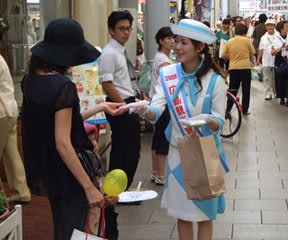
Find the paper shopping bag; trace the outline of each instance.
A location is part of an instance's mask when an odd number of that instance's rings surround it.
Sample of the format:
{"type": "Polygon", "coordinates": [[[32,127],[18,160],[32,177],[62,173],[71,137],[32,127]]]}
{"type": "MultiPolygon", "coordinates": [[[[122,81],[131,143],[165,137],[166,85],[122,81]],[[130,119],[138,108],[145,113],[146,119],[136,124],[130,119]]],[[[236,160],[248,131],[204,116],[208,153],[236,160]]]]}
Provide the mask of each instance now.
{"type": "Polygon", "coordinates": [[[84,232],[80,231],[76,229],[74,229],[70,240],[102,240],[104,239],[96,236],[93,236],[89,234],[87,234],[84,232]]]}
{"type": "Polygon", "coordinates": [[[221,195],[225,192],[225,188],[224,175],[222,167],[217,149],[213,135],[202,137],[197,137],[191,138],[190,136],[186,136],[178,139],[178,148],[179,150],[186,193],[188,199],[201,201],[217,197],[221,195]]]}

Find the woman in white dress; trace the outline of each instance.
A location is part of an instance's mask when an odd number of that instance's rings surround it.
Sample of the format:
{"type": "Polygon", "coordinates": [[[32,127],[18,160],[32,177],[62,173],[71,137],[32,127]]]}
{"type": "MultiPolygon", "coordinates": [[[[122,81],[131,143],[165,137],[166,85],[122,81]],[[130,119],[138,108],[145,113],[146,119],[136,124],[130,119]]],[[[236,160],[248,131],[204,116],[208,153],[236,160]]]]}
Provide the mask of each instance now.
{"type": "MultiPolygon", "coordinates": [[[[169,123],[170,119],[168,108],[166,107],[156,124],[151,148],[152,158],[152,173],[151,180],[155,182],[158,185],[164,185],[165,181],[165,177],[167,157],[169,149],[169,143],[166,138],[164,132],[166,128],[169,123]]],[[[151,85],[149,93],[149,97],[152,98],[156,93],[156,86],[158,82],[159,76],[159,72],[160,68],[167,66],[173,63],[170,57],[170,53],[173,48],[174,42],[174,35],[172,32],[170,27],[163,27],[159,29],[155,37],[155,39],[158,45],[158,50],[153,60],[152,71],[151,85]]]]}
{"type": "Polygon", "coordinates": [[[224,195],[214,198],[202,201],[198,201],[187,199],[185,189],[179,153],[177,146],[176,140],[187,134],[192,135],[197,134],[194,129],[190,127],[185,128],[178,121],[186,117],[204,120],[205,124],[201,128],[203,135],[214,135],[218,151],[223,167],[228,171],[227,163],[220,144],[220,133],[225,117],[225,105],[226,87],[221,70],[213,61],[209,52],[209,45],[217,39],[211,35],[210,29],[202,23],[194,20],[184,19],[177,25],[171,25],[172,32],[176,35],[174,47],[179,63],[170,65],[161,69],[159,82],[156,88],[156,93],[148,107],[139,107],[134,111],[140,115],[144,115],[152,122],[156,122],[163,111],[167,102],[170,112],[171,120],[166,130],[166,136],[170,141],[166,178],[162,200],[161,207],[167,208],[168,215],[177,218],[179,239],[184,240],[193,239],[193,222],[198,222],[198,240],[208,240],[212,239],[213,226],[212,221],[216,219],[217,214],[225,212],[225,202],[224,195]]]}

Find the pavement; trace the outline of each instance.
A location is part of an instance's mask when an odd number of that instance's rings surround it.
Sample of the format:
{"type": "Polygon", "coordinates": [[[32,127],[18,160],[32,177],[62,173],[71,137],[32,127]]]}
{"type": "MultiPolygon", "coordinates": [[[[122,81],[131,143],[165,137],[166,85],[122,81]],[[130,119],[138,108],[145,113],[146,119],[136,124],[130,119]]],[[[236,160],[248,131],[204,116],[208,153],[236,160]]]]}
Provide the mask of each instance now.
{"type": "MultiPolygon", "coordinates": [[[[222,144],[231,171],[225,176],[227,189],[226,198],[227,209],[223,215],[219,215],[214,224],[214,239],[223,240],[233,239],[258,240],[288,240],[288,140],[288,108],[279,104],[279,100],[264,101],[264,90],[263,83],[253,80],[251,90],[250,115],[243,116],[243,120],[239,133],[231,139],[223,139],[222,144]]],[[[156,185],[150,181],[151,164],[151,155],[150,150],[152,135],[151,131],[142,135],[141,157],[132,187],[137,187],[139,181],[143,181],[143,188],[155,190],[159,196],[153,200],[145,201],[138,205],[117,205],[116,210],[119,214],[118,219],[120,235],[119,240],[134,239],[140,240],[149,239],[159,240],[178,239],[176,221],[173,217],[167,217],[166,210],[160,208],[161,198],[163,187],[156,185]]],[[[52,240],[52,222],[47,199],[33,196],[31,202],[23,206],[23,230],[24,240],[52,240]]]]}
{"type": "MultiPolygon", "coordinates": [[[[288,107],[279,104],[279,99],[264,101],[264,90],[263,83],[253,79],[251,90],[250,115],[243,116],[243,121],[239,133],[231,139],[222,139],[222,146],[227,158],[230,171],[225,177],[227,190],[226,197],[226,210],[223,215],[219,215],[214,224],[214,239],[222,240],[233,239],[258,240],[288,239],[288,210],[287,206],[288,188],[288,107]]],[[[166,215],[166,210],[160,208],[161,196],[163,187],[157,186],[150,181],[151,163],[150,147],[152,134],[144,133],[142,139],[141,160],[133,184],[135,188],[139,181],[143,181],[143,187],[157,191],[159,195],[156,199],[142,202],[141,205],[129,206],[117,206],[116,208],[119,213],[120,240],[131,239],[143,240],[148,239],[162,240],[173,239],[178,239],[176,220],[166,215]]]]}

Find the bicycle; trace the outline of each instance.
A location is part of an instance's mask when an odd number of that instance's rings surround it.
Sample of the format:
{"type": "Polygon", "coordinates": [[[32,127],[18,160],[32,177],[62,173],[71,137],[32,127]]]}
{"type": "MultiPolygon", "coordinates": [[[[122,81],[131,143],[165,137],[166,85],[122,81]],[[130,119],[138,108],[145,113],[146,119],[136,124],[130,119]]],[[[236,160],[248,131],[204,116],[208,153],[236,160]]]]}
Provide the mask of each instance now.
{"type": "MultiPolygon", "coordinates": [[[[227,100],[226,102],[227,104],[229,100],[233,103],[232,107],[230,111],[226,111],[225,117],[225,121],[223,125],[223,128],[220,134],[221,137],[226,138],[230,138],[234,136],[239,130],[241,126],[242,120],[242,107],[239,101],[239,97],[235,97],[228,89],[226,96],[227,96],[227,100]]],[[[227,105],[226,108],[227,110],[227,105]]]]}

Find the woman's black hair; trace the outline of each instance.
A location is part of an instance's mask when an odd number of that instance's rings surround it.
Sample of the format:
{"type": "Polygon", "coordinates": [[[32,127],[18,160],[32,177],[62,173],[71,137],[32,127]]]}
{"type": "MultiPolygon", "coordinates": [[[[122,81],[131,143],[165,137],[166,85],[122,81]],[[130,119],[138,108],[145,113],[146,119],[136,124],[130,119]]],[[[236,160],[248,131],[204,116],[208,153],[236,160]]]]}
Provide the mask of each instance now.
{"type": "Polygon", "coordinates": [[[284,27],[287,22],[288,21],[281,21],[276,25],[276,29],[280,34],[281,32],[281,31],[284,27]]]}
{"type": "Polygon", "coordinates": [[[161,50],[162,47],[160,43],[160,40],[163,40],[164,38],[174,36],[173,32],[172,32],[170,27],[163,27],[159,29],[155,36],[156,43],[158,44],[158,51],[161,50]]]}
{"type": "Polygon", "coordinates": [[[52,64],[47,63],[34,55],[32,55],[30,59],[29,68],[29,72],[34,73],[36,73],[37,70],[41,70],[47,73],[52,72],[56,72],[65,75],[67,75],[69,67],[65,66],[52,65],[52,64]]]}
{"type": "Polygon", "coordinates": [[[235,28],[235,34],[238,35],[246,35],[248,30],[247,26],[243,24],[239,24],[241,25],[237,25],[235,28]]]}
{"type": "Polygon", "coordinates": [[[211,26],[209,21],[203,21],[203,25],[204,24],[208,27],[210,28],[211,26]]]}
{"type": "MultiPolygon", "coordinates": [[[[199,93],[202,89],[201,77],[205,75],[210,69],[211,69],[215,70],[213,71],[220,75],[224,78],[225,77],[225,73],[223,69],[217,65],[211,55],[209,49],[209,47],[206,43],[205,46],[203,50],[199,53],[204,55],[203,64],[196,74],[196,80],[199,86],[200,86],[199,93]]],[[[193,42],[192,43],[196,49],[199,49],[199,45],[201,42],[195,40],[189,39],[193,42]]]]}
{"type": "Polygon", "coordinates": [[[127,10],[123,10],[125,11],[114,11],[109,15],[108,20],[108,28],[114,29],[118,21],[123,20],[128,20],[130,24],[131,27],[133,22],[133,17],[129,11],[127,10]]]}
{"type": "Polygon", "coordinates": [[[222,25],[226,24],[224,25],[230,25],[230,19],[225,18],[222,22],[222,25]]]}

